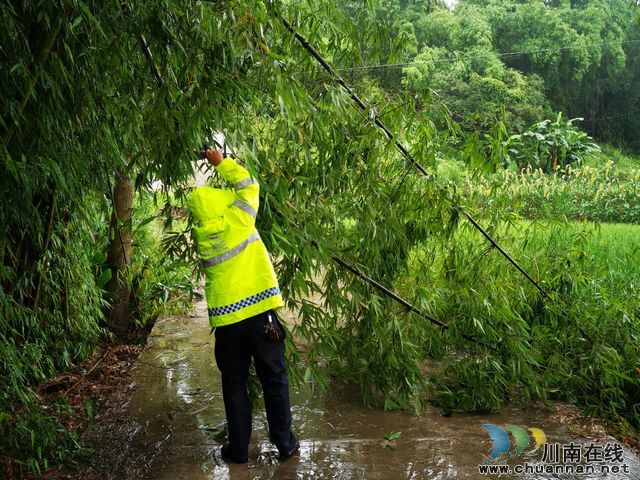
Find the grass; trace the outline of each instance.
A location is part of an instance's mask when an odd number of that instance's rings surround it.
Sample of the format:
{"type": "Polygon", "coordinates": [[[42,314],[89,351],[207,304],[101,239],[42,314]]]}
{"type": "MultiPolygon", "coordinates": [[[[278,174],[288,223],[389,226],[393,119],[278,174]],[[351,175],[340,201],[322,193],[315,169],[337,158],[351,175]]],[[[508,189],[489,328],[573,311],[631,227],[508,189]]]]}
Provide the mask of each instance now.
{"type": "Polygon", "coordinates": [[[590,257],[594,273],[599,272],[608,274],[615,273],[625,278],[631,283],[640,279],[640,225],[624,224],[591,224],[594,230],[586,246],[586,250],[590,257]]]}
{"type": "Polygon", "coordinates": [[[580,247],[583,254],[584,271],[593,275],[619,275],[627,280],[631,285],[640,278],[640,225],[617,223],[574,222],[562,222],[542,220],[520,220],[510,228],[514,240],[520,244],[529,236],[528,248],[532,250],[538,248],[542,250],[546,248],[545,244],[550,241],[549,236],[560,235],[567,238],[574,238],[581,237],[580,247]]]}

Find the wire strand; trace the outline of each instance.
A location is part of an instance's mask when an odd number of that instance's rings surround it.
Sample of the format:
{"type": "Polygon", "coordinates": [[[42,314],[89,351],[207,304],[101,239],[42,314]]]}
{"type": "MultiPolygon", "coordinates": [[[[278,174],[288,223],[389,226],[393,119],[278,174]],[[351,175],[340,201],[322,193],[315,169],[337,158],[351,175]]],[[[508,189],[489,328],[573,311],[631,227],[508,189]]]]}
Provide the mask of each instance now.
{"type": "MultiPolygon", "coordinates": [[[[640,43],[640,38],[622,42],[607,42],[585,45],[578,45],[523,51],[517,51],[498,53],[486,51],[481,55],[469,55],[462,53],[462,55],[456,55],[456,58],[443,58],[426,61],[418,61],[391,63],[385,63],[373,65],[365,65],[354,67],[335,68],[336,71],[348,71],[367,70],[402,67],[416,65],[438,63],[453,63],[462,59],[471,60],[488,56],[503,57],[509,57],[539,53],[579,49],[583,49],[590,47],[612,45],[622,45],[640,43]]],[[[451,51],[450,53],[457,54],[462,52],[451,51]]]]}

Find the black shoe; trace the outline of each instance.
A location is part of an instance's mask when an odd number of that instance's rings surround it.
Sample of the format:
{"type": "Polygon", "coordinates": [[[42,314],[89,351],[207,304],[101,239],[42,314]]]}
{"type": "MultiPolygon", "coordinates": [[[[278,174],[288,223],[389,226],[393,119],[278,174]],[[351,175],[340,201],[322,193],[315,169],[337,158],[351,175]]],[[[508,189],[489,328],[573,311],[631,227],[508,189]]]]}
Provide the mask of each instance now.
{"type": "Polygon", "coordinates": [[[279,458],[282,461],[286,460],[294,456],[299,456],[300,452],[299,451],[300,444],[299,446],[299,442],[295,447],[287,452],[280,452],[279,458]]]}
{"type": "Polygon", "coordinates": [[[241,456],[234,455],[229,452],[229,447],[224,445],[221,449],[221,458],[228,463],[238,463],[240,464],[248,462],[248,456],[241,457],[241,456]]]}

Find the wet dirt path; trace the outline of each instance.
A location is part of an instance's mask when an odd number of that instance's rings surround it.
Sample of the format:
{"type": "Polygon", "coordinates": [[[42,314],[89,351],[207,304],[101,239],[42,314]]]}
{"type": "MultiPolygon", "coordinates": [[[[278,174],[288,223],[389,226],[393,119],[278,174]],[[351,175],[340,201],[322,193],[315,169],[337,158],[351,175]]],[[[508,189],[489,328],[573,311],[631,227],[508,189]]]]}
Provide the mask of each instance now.
{"type": "MultiPolygon", "coordinates": [[[[342,479],[414,479],[485,478],[640,479],[640,464],[637,457],[625,450],[623,462],[611,463],[620,467],[627,465],[630,473],[605,476],[598,473],[589,475],[575,474],[481,475],[477,466],[487,459],[493,444],[484,425],[535,427],[545,431],[549,444],[577,442],[543,410],[507,408],[500,415],[458,415],[443,417],[429,407],[420,418],[404,412],[387,412],[362,406],[356,392],[341,386],[325,397],[313,392],[306,386],[291,389],[294,428],[301,441],[300,456],[279,464],[276,451],[268,441],[265,412],[254,412],[254,428],[248,465],[227,465],[220,459],[218,434],[225,424],[219,375],[213,356],[213,343],[203,303],[199,303],[191,316],[158,321],[133,371],[134,383],[133,394],[125,408],[129,419],[127,455],[135,460],[135,468],[123,471],[113,464],[113,478],[144,478],[164,480],[237,479],[308,479],[319,478],[342,479]],[[399,431],[399,438],[386,443],[384,436],[399,431]]],[[[519,455],[507,460],[511,467],[528,462],[541,465],[542,449],[533,452],[532,438],[531,444],[519,455]]]]}

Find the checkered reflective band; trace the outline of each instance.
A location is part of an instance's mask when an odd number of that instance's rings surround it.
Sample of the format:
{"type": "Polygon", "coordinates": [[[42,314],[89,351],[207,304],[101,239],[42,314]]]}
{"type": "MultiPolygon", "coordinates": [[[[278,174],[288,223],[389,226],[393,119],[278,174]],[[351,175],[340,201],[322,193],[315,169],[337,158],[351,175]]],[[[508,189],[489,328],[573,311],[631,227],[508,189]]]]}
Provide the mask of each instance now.
{"type": "Polygon", "coordinates": [[[238,311],[243,308],[257,303],[263,300],[274,296],[280,294],[279,287],[276,286],[241,300],[232,304],[220,307],[208,308],[208,314],[210,317],[215,316],[220,316],[238,311]]]}

